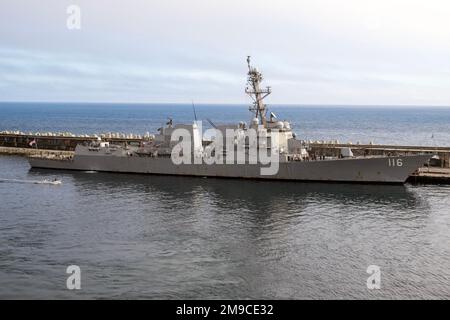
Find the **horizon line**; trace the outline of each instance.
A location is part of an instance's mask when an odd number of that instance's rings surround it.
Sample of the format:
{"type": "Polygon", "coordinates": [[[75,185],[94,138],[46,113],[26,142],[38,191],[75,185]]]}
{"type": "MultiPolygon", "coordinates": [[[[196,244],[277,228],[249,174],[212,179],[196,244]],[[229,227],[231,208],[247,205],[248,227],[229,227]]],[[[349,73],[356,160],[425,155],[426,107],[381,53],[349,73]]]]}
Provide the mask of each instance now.
{"type": "MultiPolygon", "coordinates": [[[[347,104],[337,103],[339,104],[319,103],[269,103],[268,106],[277,106],[300,107],[330,107],[328,106],[337,107],[392,107],[403,108],[407,107],[414,108],[450,108],[450,105],[425,105],[403,104],[347,104]]],[[[37,103],[44,104],[95,104],[100,105],[104,104],[123,105],[185,105],[192,106],[192,102],[187,101],[185,102],[135,102],[99,101],[42,101],[36,100],[38,101],[0,101],[0,104],[5,104],[9,103],[16,104],[33,104],[37,103]]],[[[207,102],[199,102],[194,105],[200,105],[221,106],[225,105],[232,106],[239,106],[248,105],[252,103],[229,103],[207,102]]]]}

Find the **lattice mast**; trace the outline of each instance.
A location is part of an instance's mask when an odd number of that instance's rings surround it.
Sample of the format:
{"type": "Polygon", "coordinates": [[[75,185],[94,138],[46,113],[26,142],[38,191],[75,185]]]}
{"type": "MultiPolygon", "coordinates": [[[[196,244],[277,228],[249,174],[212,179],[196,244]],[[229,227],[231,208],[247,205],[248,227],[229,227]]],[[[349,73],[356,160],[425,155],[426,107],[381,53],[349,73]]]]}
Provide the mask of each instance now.
{"type": "Polygon", "coordinates": [[[261,124],[265,127],[267,127],[267,122],[266,118],[267,108],[263,101],[264,98],[268,96],[271,92],[271,87],[267,86],[265,89],[261,89],[260,86],[263,79],[262,74],[254,67],[250,66],[250,56],[247,57],[248,70],[248,74],[247,85],[245,91],[253,100],[253,105],[249,107],[249,110],[255,114],[255,118],[259,119],[261,124]]]}

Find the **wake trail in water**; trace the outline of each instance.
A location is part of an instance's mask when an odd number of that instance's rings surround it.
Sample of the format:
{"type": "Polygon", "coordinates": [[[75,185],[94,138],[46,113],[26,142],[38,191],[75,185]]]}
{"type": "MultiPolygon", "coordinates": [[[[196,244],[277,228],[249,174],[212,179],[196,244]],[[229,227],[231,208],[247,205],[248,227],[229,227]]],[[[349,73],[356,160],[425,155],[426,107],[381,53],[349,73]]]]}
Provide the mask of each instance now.
{"type": "Polygon", "coordinates": [[[54,185],[58,185],[62,184],[62,181],[60,180],[46,180],[48,179],[40,180],[26,180],[14,179],[10,179],[0,178],[0,183],[19,183],[38,184],[54,185]]]}

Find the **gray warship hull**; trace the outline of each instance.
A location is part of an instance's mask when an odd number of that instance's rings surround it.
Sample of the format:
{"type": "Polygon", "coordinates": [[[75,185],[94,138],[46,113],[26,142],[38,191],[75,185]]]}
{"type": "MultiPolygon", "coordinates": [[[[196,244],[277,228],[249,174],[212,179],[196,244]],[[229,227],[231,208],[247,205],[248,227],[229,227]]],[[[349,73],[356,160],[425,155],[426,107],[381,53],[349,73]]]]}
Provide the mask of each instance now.
{"type": "Polygon", "coordinates": [[[303,161],[280,162],[278,173],[274,175],[261,175],[261,164],[210,164],[184,164],[176,165],[168,158],[134,157],[91,155],[75,155],[73,159],[62,160],[39,158],[29,158],[29,162],[32,168],[38,168],[68,170],[128,173],[189,176],[277,180],[287,180],[319,182],[368,183],[403,184],[411,174],[421,167],[430,159],[431,155],[416,155],[392,157],[371,157],[325,160],[303,161]]]}

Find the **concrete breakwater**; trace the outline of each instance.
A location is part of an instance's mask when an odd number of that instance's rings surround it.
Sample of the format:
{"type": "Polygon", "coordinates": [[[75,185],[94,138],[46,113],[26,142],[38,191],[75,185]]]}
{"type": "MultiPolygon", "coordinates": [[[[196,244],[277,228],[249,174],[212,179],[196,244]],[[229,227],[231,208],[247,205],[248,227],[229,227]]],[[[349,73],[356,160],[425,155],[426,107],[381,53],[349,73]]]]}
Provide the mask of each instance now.
{"type": "MultiPolygon", "coordinates": [[[[77,144],[89,143],[101,139],[115,144],[126,145],[139,145],[143,141],[154,139],[154,136],[149,134],[141,135],[117,133],[109,133],[97,135],[76,135],[69,133],[28,133],[4,131],[0,133],[0,147],[29,148],[51,150],[74,151],[77,144]]],[[[332,157],[339,156],[342,148],[350,148],[355,156],[383,155],[387,156],[406,155],[410,154],[429,153],[437,156],[430,165],[445,168],[450,168],[450,147],[410,146],[363,144],[340,143],[336,141],[306,141],[311,153],[317,156],[332,157]]]]}
{"type": "Polygon", "coordinates": [[[70,157],[74,155],[74,151],[51,150],[31,148],[26,148],[4,147],[0,147],[0,155],[8,155],[31,156],[51,157],[56,158],[65,158],[70,157]]]}
{"type": "Polygon", "coordinates": [[[389,145],[363,144],[353,144],[345,143],[347,144],[337,143],[315,142],[309,145],[312,152],[317,155],[330,156],[338,156],[340,153],[342,148],[350,148],[355,156],[371,156],[375,155],[390,156],[409,155],[425,153],[431,154],[435,156],[430,163],[430,166],[445,168],[450,168],[450,147],[413,146],[389,145]]]}
{"type": "Polygon", "coordinates": [[[150,135],[139,135],[115,133],[110,133],[98,135],[88,135],[86,134],[76,135],[69,133],[25,133],[17,131],[13,132],[3,131],[0,134],[0,147],[29,148],[52,150],[74,151],[77,144],[88,143],[101,139],[112,143],[125,145],[140,144],[141,141],[151,139],[154,137],[150,135]]]}

